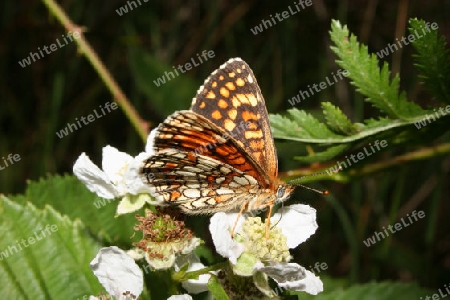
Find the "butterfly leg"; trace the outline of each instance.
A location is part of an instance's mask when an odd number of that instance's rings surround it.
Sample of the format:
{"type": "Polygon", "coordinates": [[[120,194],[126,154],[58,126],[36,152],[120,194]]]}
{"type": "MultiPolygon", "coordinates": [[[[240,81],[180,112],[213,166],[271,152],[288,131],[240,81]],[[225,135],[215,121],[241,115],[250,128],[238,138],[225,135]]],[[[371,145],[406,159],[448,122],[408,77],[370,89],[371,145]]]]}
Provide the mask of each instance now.
{"type": "Polygon", "coordinates": [[[231,233],[231,237],[234,238],[234,232],[236,228],[238,221],[240,217],[244,211],[245,210],[247,209],[249,202],[250,201],[245,201],[243,205],[242,205],[240,210],[233,227],[231,233]]]}
{"type": "Polygon", "coordinates": [[[270,223],[270,217],[271,217],[274,205],[273,201],[272,203],[269,204],[269,209],[267,210],[266,221],[265,219],[266,231],[266,241],[267,241],[269,237],[270,223]]]}

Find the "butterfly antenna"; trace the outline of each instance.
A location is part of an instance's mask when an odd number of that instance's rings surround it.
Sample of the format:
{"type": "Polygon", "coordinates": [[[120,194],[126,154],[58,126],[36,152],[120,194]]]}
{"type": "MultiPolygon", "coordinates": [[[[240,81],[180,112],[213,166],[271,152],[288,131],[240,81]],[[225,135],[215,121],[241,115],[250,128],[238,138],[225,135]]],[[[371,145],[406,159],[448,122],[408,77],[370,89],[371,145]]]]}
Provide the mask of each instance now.
{"type": "Polygon", "coordinates": [[[332,168],[322,172],[314,173],[309,175],[303,176],[299,178],[289,181],[289,185],[290,184],[297,186],[300,186],[306,189],[316,192],[320,194],[326,195],[330,194],[329,193],[328,189],[323,191],[309,187],[302,184],[294,183],[294,181],[297,181],[302,179],[308,177],[318,176],[324,174],[331,175],[332,173],[336,173],[342,170],[342,167],[340,166],[336,167],[338,168],[332,169],[332,168]]]}

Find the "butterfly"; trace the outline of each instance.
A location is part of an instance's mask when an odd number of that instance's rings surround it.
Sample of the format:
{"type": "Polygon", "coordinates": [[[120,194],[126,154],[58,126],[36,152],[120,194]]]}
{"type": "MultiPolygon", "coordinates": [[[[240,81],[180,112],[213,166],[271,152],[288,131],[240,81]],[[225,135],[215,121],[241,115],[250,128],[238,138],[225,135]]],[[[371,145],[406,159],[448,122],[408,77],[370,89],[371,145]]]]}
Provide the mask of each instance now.
{"type": "Polygon", "coordinates": [[[278,161],[264,99],[255,77],[248,64],[239,58],[232,58],[222,65],[207,78],[193,99],[190,110],[177,111],[171,115],[152,132],[150,137],[153,141],[153,149],[155,154],[144,160],[143,164],[139,171],[144,182],[149,186],[152,196],[169,204],[178,206],[185,214],[209,214],[239,210],[239,215],[245,212],[267,209],[266,228],[268,233],[270,218],[274,205],[288,199],[296,186],[278,180],[278,161]]]}

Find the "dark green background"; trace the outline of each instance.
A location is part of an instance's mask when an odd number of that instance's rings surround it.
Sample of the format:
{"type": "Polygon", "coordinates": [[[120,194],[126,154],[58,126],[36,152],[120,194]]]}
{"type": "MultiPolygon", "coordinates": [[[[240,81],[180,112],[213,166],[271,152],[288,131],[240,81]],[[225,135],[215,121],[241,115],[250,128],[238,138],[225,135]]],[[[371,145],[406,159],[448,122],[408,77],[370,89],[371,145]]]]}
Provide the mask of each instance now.
{"type": "MultiPolygon", "coordinates": [[[[116,12],[126,1],[64,1],[59,3],[75,23],[86,28],[85,35],[141,116],[153,127],[175,110],[188,108],[197,88],[212,71],[231,57],[241,56],[252,68],[262,89],[270,113],[282,112],[291,107],[288,100],[309,85],[320,82],[339,68],[334,62],[335,56],[330,50],[329,30],[332,18],[347,25],[372,52],[379,51],[406,33],[407,18],[415,17],[438,23],[440,35],[449,36],[450,1],[313,1],[313,5],[257,35],[249,30],[272,14],[286,10],[295,1],[149,1],[121,17],[116,12]],[[158,88],[152,82],[174,66],[187,62],[202,50],[214,50],[215,57],[158,88]]],[[[55,133],[112,99],[110,94],[91,65],[77,51],[75,43],[71,43],[24,68],[17,63],[44,45],[49,45],[66,32],[40,1],[2,1],[1,6],[0,31],[0,157],[19,153],[20,161],[0,172],[0,193],[23,193],[27,180],[36,180],[49,174],[72,173],[73,162],[84,151],[97,163],[101,163],[101,148],[108,144],[133,155],[142,151],[144,145],[121,110],[116,110],[59,140],[55,133]]],[[[294,255],[305,267],[321,261],[328,264],[327,274],[360,282],[374,280],[415,281],[434,290],[450,282],[449,158],[437,157],[428,160],[411,163],[356,180],[351,184],[324,183],[319,187],[331,190],[332,201],[303,190],[297,191],[292,202],[308,203],[318,210],[319,231],[294,255]],[[415,209],[426,211],[426,218],[367,249],[361,242],[385,225],[389,215],[397,213],[401,217],[415,209]],[[339,212],[346,214],[356,236],[351,238],[357,243],[351,249],[349,238],[344,235],[342,218],[338,217],[339,212]]],[[[377,115],[377,111],[362,103],[362,99],[346,81],[342,81],[299,103],[297,108],[315,112],[321,101],[329,101],[338,106],[355,122],[377,115]]],[[[402,89],[406,90],[408,99],[423,106],[443,107],[420,86],[417,70],[413,66],[411,45],[386,58],[394,73],[400,72],[402,89]]],[[[298,143],[277,142],[281,171],[293,170],[299,166],[292,158],[306,147],[298,143]]],[[[381,160],[401,154],[421,146],[421,140],[415,145],[390,148],[375,159],[381,160]]],[[[448,136],[440,139],[448,141],[448,136]]]]}

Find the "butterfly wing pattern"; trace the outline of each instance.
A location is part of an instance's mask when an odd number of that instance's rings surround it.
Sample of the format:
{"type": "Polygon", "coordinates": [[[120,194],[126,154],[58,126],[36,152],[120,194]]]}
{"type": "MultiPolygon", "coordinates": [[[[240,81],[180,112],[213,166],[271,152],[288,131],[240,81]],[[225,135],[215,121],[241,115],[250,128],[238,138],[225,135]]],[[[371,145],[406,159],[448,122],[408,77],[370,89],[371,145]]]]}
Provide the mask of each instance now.
{"type": "Polygon", "coordinates": [[[150,188],[152,196],[169,204],[178,205],[186,214],[211,214],[216,212],[236,210],[245,211],[257,210],[269,207],[271,212],[274,204],[286,200],[293,190],[294,186],[280,182],[277,177],[278,173],[277,158],[264,99],[253,73],[248,65],[239,58],[232,58],[210,75],[199,89],[192,102],[191,110],[178,111],[172,114],[152,132],[154,154],[144,161],[140,171],[143,180],[150,188]]]}

